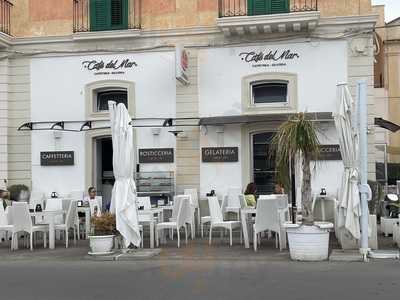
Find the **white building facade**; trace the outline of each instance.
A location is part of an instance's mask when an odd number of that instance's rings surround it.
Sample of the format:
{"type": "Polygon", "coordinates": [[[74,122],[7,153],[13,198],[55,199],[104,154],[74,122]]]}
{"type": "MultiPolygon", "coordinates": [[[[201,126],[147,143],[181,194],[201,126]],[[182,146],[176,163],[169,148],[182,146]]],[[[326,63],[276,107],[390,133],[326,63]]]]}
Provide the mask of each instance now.
{"type": "MultiPolygon", "coordinates": [[[[374,59],[371,28],[375,25],[376,16],[329,18],[321,18],[312,11],[313,26],[304,27],[311,14],[300,20],[301,26],[291,25],[297,31],[282,30],[282,18],[269,25],[277,29],[270,32],[256,32],[247,26],[243,35],[238,28],[245,25],[219,22],[216,28],[188,29],[158,32],[141,32],[133,29],[106,39],[99,33],[75,34],[71,37],[48,39],[33,38],[23,42],[11,38],[8,48],[26,55],[11,54],[1,65],[7,72],[7,87],[13,89],[10,80],[17,80],[21,93],[7,93],[8,101],[17,117],[8,114],[5,121],[9,124],[7,134],[9,140],[17,143],[17,147],[9,143],[5,152],[15,160],[22,158],[20,162],[8,162],[4,173],[10,183],[26,183],[34,190],[64,194],[94,185],[101,191],[110,173],[110,131],[106,128],[80,132],[37,130],[17,132],[17,127],[25,122],[64,121],[64,129],[71,128],[68,122],[75,121],[78,127],[90,119],[100,127],[107,124],[107,100],[117,100],[126,104],[133,119],[146,118],[141,122],[149,127],[135,127],[135,135],[138,172],[172,172],[175,194],[189,187],[199,188],[201,197],[213,189],[222,196],[230,186],[244,188],[250,181],[258,183],[262,192],[270,191],[274,182],[274,165],[267,152],[271,137],[281,123],[295,113],[304,112],[310,115],[319,131],[321,144],[333,146],[339,144],[332,117],[336,109],[336,84],[347,82],[354,98],[358,79],[368,80],[369,122],[372,126],[374,117],[373,68],[374,59]],[[74,151],[73,165],[48,166],[41,163],[41,153],[51,151],[74,151]],[[175,45],[184,45],[188,56],[186,73],[190,84],[184,85],[176,79],[176,65],[182,63],[176,60],[175,45]],[[173,160],[140,163],[139,152],[144,149],[172,149],[173,160]],[[200,126],[150,127],[170,118],[174,119],[191,118],[200,126]],[[232,150],[233,157],[216,157],[211,163],[202,155],[205,150],[232,150]],[[175,137],[173,130],[181,130],[175,137]],[[22,152],[16,157],[15,149],[22,152]],[[16,176],[23,169],[23,174],[16,176]]],[[[336,194],[344,167],[340,159],[319,160],[313,170],[313,191],[317,192],[324,187],[328,193],[336,194]]],[[[369,135],[369,177],[375,180],[374,136],[369,135]]],[[[301,175],[298,166],[294,168],[298,179],[301,175]]]]}

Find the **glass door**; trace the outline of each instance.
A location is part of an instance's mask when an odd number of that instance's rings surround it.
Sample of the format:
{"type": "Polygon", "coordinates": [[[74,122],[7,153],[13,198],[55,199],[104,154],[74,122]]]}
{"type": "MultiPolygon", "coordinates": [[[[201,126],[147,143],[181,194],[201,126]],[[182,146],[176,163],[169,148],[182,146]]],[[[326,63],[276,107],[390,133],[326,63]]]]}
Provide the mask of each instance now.
{"type": "Polygon", "coordinates": [[[252,135],[252,146],[253,154],[252,152],[253,162],[253,179],[255,184],[257,188],[258,194],[270,194],[274,193],[274,187],[276,183],[276,179],[275,156],[271,152],[271,141],[273,137],[274,133],[272,132],[264,132],[252,135]]]}

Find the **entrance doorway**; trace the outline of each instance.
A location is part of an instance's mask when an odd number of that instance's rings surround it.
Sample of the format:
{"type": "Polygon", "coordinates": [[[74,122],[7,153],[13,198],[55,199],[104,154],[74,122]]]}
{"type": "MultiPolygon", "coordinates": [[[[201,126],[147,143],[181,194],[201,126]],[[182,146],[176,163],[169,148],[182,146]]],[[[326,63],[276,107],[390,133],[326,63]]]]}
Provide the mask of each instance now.
{"type": "Polygon", "coordinates": [[[253,180],[257,188],[258,194],[270,194],[274,193],[274,187],[277,181],[277,174],[275,166],[275,157],[271,151],[271,143],[274,133],[272,132],[263,132],[252,135],[252,140],[253,176],[253,180]]]}
{"type": "Polygon", "coordinates": [[[110,136],[105,137],[95,138],[95,164],[94,172],[96,185],[99,195],[103,196],[103,204],[105,208],[111,201],[112,189],[115,181],[113,173],[113,163],[112,159],[113,155],[112,140],[110,136]]]}

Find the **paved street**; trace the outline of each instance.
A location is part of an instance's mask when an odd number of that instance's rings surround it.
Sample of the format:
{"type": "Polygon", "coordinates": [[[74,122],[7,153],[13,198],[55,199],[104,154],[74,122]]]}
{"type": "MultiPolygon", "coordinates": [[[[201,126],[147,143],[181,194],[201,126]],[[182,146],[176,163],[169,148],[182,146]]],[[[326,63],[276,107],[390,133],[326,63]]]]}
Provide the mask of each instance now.
{"type": "Polygon", "coordinates": [[[79,260],[63,260],[59,261],[45,260],[36,261],[23,259],[23,260],[0,261],[0,299],[36,299],[40,300],[69,299],[180,299],[297,299],[397,299],[400,289],[400,263],[396,261],[380,261],[367,264],[357,263],[299,263],[287,261],[249,260],[197,260],[157,259],[150,261],[110,262],[95,262],[79,260]]]}

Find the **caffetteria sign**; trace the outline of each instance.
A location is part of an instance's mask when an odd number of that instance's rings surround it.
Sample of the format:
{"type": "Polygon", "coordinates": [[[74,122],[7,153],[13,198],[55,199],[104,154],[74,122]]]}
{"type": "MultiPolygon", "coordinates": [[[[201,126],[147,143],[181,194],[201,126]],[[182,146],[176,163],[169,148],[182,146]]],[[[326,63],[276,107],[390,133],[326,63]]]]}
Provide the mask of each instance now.
{"type": "Polygon", "coordinates": [[[40,155],[40,162],[41,166],[67,166],[74,165],[74,151],[52,151],[48,152],[41,152],[40,155]]]}

